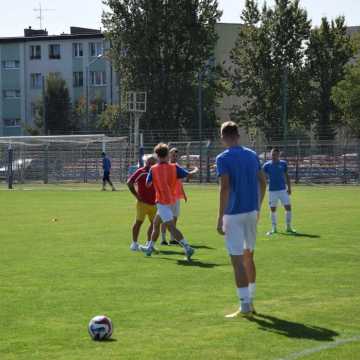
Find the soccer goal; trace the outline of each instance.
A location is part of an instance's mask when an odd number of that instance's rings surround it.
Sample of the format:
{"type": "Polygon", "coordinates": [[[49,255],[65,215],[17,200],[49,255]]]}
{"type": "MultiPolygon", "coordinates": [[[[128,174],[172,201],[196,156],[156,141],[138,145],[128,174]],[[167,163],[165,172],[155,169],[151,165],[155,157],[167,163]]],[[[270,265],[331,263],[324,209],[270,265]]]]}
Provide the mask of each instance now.
{"type": "Polygon", "coordinates": [[[36,182],[45,183],[85,182],[95,182],[101,180],[102,172],[101,152],[106,152],[112,161],[112,176],[115,181],[124,181],[127,176],[127,170],[130,163],[128,141],[126,137],[108,137],[104,135],[68,135],[66,136],[32,136],[10,137],[0,137],[0,181],[8,183],[10,189],[12,184],[36,182]]]}

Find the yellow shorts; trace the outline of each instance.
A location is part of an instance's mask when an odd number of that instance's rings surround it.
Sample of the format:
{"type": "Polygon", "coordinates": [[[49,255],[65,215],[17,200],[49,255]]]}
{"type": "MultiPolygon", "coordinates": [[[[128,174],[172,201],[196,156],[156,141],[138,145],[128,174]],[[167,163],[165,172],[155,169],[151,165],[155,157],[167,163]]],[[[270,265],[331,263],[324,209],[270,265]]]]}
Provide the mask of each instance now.
{"type": "Polygon", "coordinates": [[[136,209],[137,213],[136,216],[136,220],[139,221],[144,222],[147,215],[151,222],[153,221],[156,215],[157,211],[157,209],[155,205],[151,205],[138,201],[137,204],[136,209]]]}

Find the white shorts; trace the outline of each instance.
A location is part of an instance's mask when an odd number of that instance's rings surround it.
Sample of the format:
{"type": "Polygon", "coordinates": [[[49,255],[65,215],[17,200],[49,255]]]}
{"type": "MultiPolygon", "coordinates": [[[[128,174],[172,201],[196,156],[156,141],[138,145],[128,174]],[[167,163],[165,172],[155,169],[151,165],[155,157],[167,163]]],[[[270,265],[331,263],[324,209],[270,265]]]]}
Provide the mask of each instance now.
{"type": "Polygon", "coordinates": [[[243,255],[245,249],[252,251],[255,249],[256,239],[257,225],[257,221],[258,211],[252,211],[252,212],[240,214],[230,215],[224,215],[223,220],[223,230],[225,233],[225,239],[226,245],[229,255],[243,255]]]}
{"type": "Polygon", "coordinates": [[[170,206],[172,207],[173,215],[174,217],[178,218],[180,214],[180,206],[181,202],[182,201],[178,200],[177,201],[174,205],[170,206]]]}
{"type": "Polygon", "coordinates": [[[281,202],[283,206],[291,205],[290,198],[289,194],[288,194],[287,190],[283,190],[279,191],[269,191],[269,206],[272,207],[277,207],[278,201],[280,201],[281,202]]]}
{"type": "Polygon", "coordinates": [[[165,205],[157,203],[156,205],[157,207],[157,215],[159,215],[163,223],[165,223],[169,222],[173,220],[175,215],[174,212],[174,210],[176,206],[176,204],[169,205],[165,205]]]}

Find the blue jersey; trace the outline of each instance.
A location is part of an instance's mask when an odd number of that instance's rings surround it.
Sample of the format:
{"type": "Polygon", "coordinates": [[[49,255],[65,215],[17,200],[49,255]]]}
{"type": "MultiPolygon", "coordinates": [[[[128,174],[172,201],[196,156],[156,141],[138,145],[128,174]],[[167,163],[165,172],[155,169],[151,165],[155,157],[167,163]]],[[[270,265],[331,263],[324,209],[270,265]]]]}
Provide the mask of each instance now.
{"type": "Polygon", "coordinates": [[[285,175],[287,172],[287,165],[286,161],[282,160],[274,162],[273,160],[266,162],[263,167],[263,169],[269,179],[269,191],[277,191],[286,190],[285,175]]]}
{"type": "Polygon", "coordinates": [[[258,173],[261,168],[259,159],[255,152],[245,147],[237,146],[228,149],[217,156],[216,161],[217,175],[220,176],[229,175],[230,191],[228,204],[225,210],[225,215],[231,215],[251,212],[259,209],[259,198],[258,173]]]}
{"type": "Polygon", "coordinates": [[[109,159],[106,157],[104,157],[103,160],[103,170],[106,172],[110,172],[111,167],[111,163],[110,159],[109,159]]]}

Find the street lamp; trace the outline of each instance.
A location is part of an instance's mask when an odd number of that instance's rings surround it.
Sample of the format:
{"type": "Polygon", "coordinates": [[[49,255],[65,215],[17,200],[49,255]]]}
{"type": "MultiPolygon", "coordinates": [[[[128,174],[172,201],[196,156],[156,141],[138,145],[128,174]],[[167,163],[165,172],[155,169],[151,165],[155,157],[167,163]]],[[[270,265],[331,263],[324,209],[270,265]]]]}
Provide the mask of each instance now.
{"type": "Polygon", "coordinates": [[[110,103],[112,106],[113,102],[113,72],[111,60],[107,56],[103,54],[99,54],[96,58],[89,62],[86,66],[86,119],[87,123],[86,125],[88,129],[89,119],[89,100],[90,102],[89,95],[89,86],[90,70],[90,66],[99,60],[103,59],[109,61],[111,66],[110,67],[110,103]]]}
{"type": "Polygon", "coordinates": [[[200,142],[199,146],[200,150],[199,159],[199,165],[200,171],[199,178],[201,184],[203,182],[202,165],[202,152],[203,148],[202,144],[203,132],[203,126],[202,122],[203,112],[203,81],[204,77],[209,69],[213,64],[213,59],[208,59],[206,63],[202,66],[198,73],[198,118],[199,138],[200,142]]]}
{"type": "Polygon", "coordinates": [[[90,66],[93,64],[97,61],[101,59],[103,56],[104,55],[100,54],[98,56],[87,64],[85,68],[86,76],[86,126],[88,130],[89,120],[89,82],[90,72],[89,74],[90,66]]]}
{"type": "Polygon", "coordinates": [[[288,134],[288,93],[289,89],[288,78],[288,67],[285,65],[283,69],[282,80],[282,113],[283,133],[283,140],[285,143],[285,150],[287,146],[288,134]]]}

